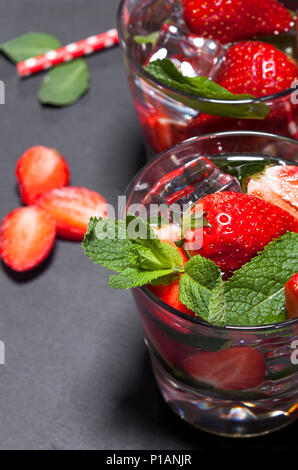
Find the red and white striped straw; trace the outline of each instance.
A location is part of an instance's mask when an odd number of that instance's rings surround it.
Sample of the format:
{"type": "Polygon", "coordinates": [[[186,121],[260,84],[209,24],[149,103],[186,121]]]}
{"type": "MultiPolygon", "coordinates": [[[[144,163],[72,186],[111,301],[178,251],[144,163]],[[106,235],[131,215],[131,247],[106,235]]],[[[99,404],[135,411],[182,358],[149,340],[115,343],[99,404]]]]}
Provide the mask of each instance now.
{"type": "Polygon", "coordinates": [[[85,39],[65,46],[58,49],[49,51],[42,55],[30,58],[17,64],[17,70],[20,77],[26,77],[39,72],[50,68],[56,65],[76,59],[76,58],[91,54],[94,52],[112,47],[118,44],[119,40],[117,30],[115,29],[111,29],[103,33],[89,37],[85,39]]]}

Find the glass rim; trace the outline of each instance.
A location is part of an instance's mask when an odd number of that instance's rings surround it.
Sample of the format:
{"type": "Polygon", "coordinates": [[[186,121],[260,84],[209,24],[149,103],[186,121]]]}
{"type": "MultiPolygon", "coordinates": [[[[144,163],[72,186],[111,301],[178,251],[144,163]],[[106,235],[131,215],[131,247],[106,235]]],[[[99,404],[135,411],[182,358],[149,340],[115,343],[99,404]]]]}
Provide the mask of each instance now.
{"type": "MultiPolygon", "coordinates": [[[[135,289],[139,289],[155,303],[171,314],[181,319],[191,323],[220,331],[251,332],[270,331],[282,329],[290,327],[294,325],[298,325],[298,318],[282,321],[284,322],[263,325],[245,326],[228,325],[224,327],[217,327],[199,318],[188,315],[167,304],[159,298],[145,286],[139,287],[135,289]]],[[[274,139],[278,141],[283,141],[292,144],[298,147],[298,141],[290,138],[273,134],[254,131],[226,131],[224,132],[210,133],[188,139],[158,154],[149,161],[138,171],[125,190],[125,196],[128,197],[131,193],[141,175],[152,165],[169,153],[174,153],[178,150],[186,147],[197,141],[218,137],[245,136],[254,136],[274,139]]]]}
{"type": "Polygon", "coordinates": [[[119,43],[128,58],[133,64],[140,74],[147,80],[153,83],[159,87],[167,90],[170,92],[182,97],[205,102],[217,104],[230,104],[235,105],[265,103],[290,95],[298,89],[298,83],[297,85],[277,93],[258,98],[238,100],[222,100],[218,99],[201,97],[201,96],[178,90],[170,86],[165,84],[160,80],[154,77],[148,72],[144,68],[141,64],[136,61],[127,45],[122,27],[122,23],[121,20],[124,7],[127,0],[121,0],[118,8],[117,17],[117,27],[119,39],[119,43]]]}

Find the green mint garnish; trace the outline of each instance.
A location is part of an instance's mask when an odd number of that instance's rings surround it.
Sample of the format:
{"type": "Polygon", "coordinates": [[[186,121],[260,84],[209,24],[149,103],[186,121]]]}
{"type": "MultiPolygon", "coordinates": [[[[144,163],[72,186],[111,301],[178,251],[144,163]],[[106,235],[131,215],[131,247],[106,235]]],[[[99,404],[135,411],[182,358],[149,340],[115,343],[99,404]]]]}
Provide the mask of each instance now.
{"type": "Polygon", "coordinates": [[[212,261],[197,255],[184,265],[185,271],[180,280],[180,292],[179,297],[180,301],[202,318],[212,324],[218,326],[226,326],[226,318],[223,291],[223,283],[219,267],[212,261]]]}
{"type": "Polygon", "coordinates": [[[285,285],[298,270],[298,233],[289,232],[271,243],[253,259],[237,271],[230,280],[223,282],[219,267],[212,261],[197,255],[184,264],[178,250],[167,243],[160,241],[149,223],[137,217],[129,216],[123,221],[98,218],[91,219],[82,245],[87,256],[97,263],[119,274],[110,276],[109,285],[114,288],[127,289],[151,284],[158,285],[167,285],[180,277],[180,301],[197,315],[214,326],[223,327],[227,325],[242,326],[255,326],[276,323],[286,320],[285,298],[284,289],[285,285]],[[135,229],[133,237],[130,231],[131,223],[135,229]]]}
{"type": "Polygon", "coordinates": [[[148,223],[139,218],[128,216],[125,221],[114,221],[110,219],[102,219],[92,218],[89,223],[88,230],[84,238],[83,247],[87,256],[93,260],[96,264],[100,264],[105,267],[119,273],[119,275],[111,275],[109,282],[110,287],[123,289],[127,289],[148,284],[154,281],[160,280],[161,284],[170,283],[173,279],[178,277],[178,273],[183,269],[183,264],[182,259],[178,251],[173,247],[166,243],[161,242],[148,223]],[[139,225],[139,230],[145,238],[138,237],[134,239],[129,237],[128,229],[131,222],[136,226],[139,225]],[[98,234],[99,223],[101,233],[108,232],[115,233],[115,239],[107,238],[99,239],[98,234]]]}
{"type": "Polygon", "coordinates": [[[286,320],[285,297],[284,291],[285,285],[294,274],[298,272],[298,234],[293,232],[289,232],[279,239],[272,242],[260,253],[252,260],[236,271],[233,277],[225,283],[225,297],[227,316],[228,325],[253,326],[270,324],[286,320]]]}
{"type": "Polygon", "coordinates": [[[45,53],[51,50],[61,47],[60,41],[54,37],[50,35],[43,33],[31,32],[33,33],[27,33],[21,36],[11,40],[5,43],[0,46],[0,51],[15,63],[17,63],[25,60],[45,53]]]}
{"type": "MultiPolygon", "coordinates": [[[[176,67],[170,59],[166,59],[150,62],[145,68],[152,76],[158,79],[167,85],[179,91],[193,94],[203,98],[222,100],[229,101],[253,99],[256,97],[247,94],[235,95],[213,81],[204,76],[190,77],[185,77],[176,67]]],[[[257,103],[243,104],[234,105],[228,103],[219,105],[216,103],[207,102],[194,99],[181,95],[179,98],[180,101],[188,106],[198,110],[204,113],[231,118],[263,119],[269,114],[270,108],[265,104],[261,102],[257,103]]]]}
{"type": "Polygon", "coordinates": [[[86,93],[89,87],[89,69],[85,60],[80,58],[68,63],[62,64],[54,68],[45,76],[38,93],[39,101],[44,104],[55,106],[67,106],[72,104],[78,100],[82,95],[86,93]]]}
{"type": "Polygon", "coordinates": [[[229,159],[218,157],[213,158],[215,159],[210,158],[216,165],[219,168],[224,172],[236,177],[239,181],[241,185],[243,192],[246,192],[248,182],[251,177],[264,171],[267,166],[272,165],[272,161],[268,159],[264,159],[259,161],[244,161],[240,159],[229,159]]]}
{"type": "Polygon", "coordinates": [[[134,40],[139,44],[151,44],[153,48],[155,46],[158,40],[159,34],[160,33],[159,31],[155,31],[148,35],[144,36],[134,36],[134,40]]]}

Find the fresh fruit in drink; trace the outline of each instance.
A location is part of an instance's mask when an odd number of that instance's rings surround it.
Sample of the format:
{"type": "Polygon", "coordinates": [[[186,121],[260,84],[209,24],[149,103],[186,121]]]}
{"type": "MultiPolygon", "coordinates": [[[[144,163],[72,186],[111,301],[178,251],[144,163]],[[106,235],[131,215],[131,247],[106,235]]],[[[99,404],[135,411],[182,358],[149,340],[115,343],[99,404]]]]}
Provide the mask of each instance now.
{"type": "Polygon", "coordinates": [[[16,175],[22,200],[26,204],[33,204],[42,194],[55,188],[59,188],[67,185],[70,177],[70,173],[68,165],[64,158],[54,149],[42,146],[35,146],[28,149],[20,158],[17,163],[16,170],[16,175]]]}
{"type": "Polygon", "coordinates": [[[173,320],[172,324],[166,325],[170,328],[168,333],[154,320],[147,315],[142,315],[142,322],[146,335],[153,347],[162,358],[165,361],[172,366],[182,368],[184,360],[194,351],[191,347],[178,341],[171,337],[171,333],[175,330],[182,334],[188,334],[189,330],[184,331],[180,325],[173,320]]]}
{"type": "Polygon", "coordinates": [[[163,285],[155,286],[151,285],[147,287],[158,297],[164,302],[168,305],[181,312],[193,316],[195,314],[179,301],[179,279],[174,281],[169,285],[163,285]]]}
{"type": "Polygon", "coordinates": [[[275,0],[204,0],[182,0],[184,19],[191,32],[199,36],[215,39],[223,43],[227,43],[251,37],[255,35],[268,34],[275,34],[290,31],[294,25],[294,20],[290,12],[282,5],[275,0]]]}
{"type": "Polygon", "coordinates": [[[44,194],[38,201],[38,205],[49,213],[56,222],[57,226],[57,234],[63,238],[73,240],[82,240],[86,231],[90,217],[94,216],[103,217],[107,216],[107,205],[105,199],[98,193],[82,187],[73,187],[69,186],[67,187],[55,189],[44,194]]]}
{"type": "Polygon", "coordinates": [[[200,233],[188,227],[184,227],[183,234],[185,241],[185,247],[191,257],[198,254],[213,261],[226,273],[236,270],[249,261],[271,241],[280,237],[288,231],[298,232],[298,224],[296,219],[290,214],[279,207],[257,197],[233,192],[219,192],[207,196],[198,201],[191,209],[191,216],[195,217],[203,211],[207,224],[203,227],[199,227],[200,233]],[[197,249],[187,250],[187,244],[199,239],[202,234],[202,246],[197,249]]]}
{"type": "Polygon", "coordinates": [[[285,287],[286,306],[287,310],[288,317],[289,319],[298,318],[298,273],[296,273],[288,282],[285,287]]]}
{"type": "Polygon", "coordinates": [[[263,382],[266,370],[265,360],[262,354],[257,350],[250,347],[234,347],[214,352],[199,352],[189,356],[184,362],[184,368],[188,374],[192,376],[196,381],[206,383],[214,387],[225,390],[242,390],[256,387],[263,382]]]}
{"type": "Polygon", "coordinates": [[[30,206],[16,209],[9,213],[2,221],[0,235],[0,255],[5,264],[14,270],[20,272],[31,270],[41,263],[49,254],[53,247],[56,235],[56,224],[52,217],[44,210],[37,206],[30,206]]]}
{"type": "Polygon", "coordinates": [[[261,97],[277,93],[290,88],[293,82],[298,76],[298,69],[295,61],[279,50],[270,44],[258,41],[245,41],[233,45],[228,51],[215,79],[216,82],[231,92],[237,94],[250,94],[256,97],[261,97]]]}
{"type": "Polygon", "coordinates": [[[280,207],[294,216],[298,221],[298,167],[293,165],[287,165],[283,166],[278,165],[267,167],[264,172],[256,175],[249,180],[247,187],[247,193],[254,196],[257,196],[274,204],[280,207]]]}

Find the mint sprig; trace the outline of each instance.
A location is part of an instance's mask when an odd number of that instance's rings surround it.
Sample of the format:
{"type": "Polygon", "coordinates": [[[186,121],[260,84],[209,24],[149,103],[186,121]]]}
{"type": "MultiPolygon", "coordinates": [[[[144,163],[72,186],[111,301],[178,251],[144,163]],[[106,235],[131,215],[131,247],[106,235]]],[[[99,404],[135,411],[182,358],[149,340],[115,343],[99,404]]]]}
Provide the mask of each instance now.
{"type": "Polygon", "coordinates": [[[180,286],[179,297],[180,301],[202,318],[212,324],[218,326],[226,326],[226,317],[223,293],[223,283],[219,267],[213,262],[198,255],[196,255],[184,265],[185,271],[180,280],[180,286]]]}
{"type": "Polygon", "coordinates": [[[289,232],[271,243],[253,259],[237,271],[230,280],[223,282],[219,267],[212,261],[196,255],[184,264],[178,250],[174,247],[158,239],[157,235],[148,222],[136,217],[128,216],[126,220],[120,221],[109,219],[95,218],[91,219],[82,245],[86,254],[93,261],[117,273],[110,276],[109,285],[114,288],[127,289],[149,284],[160,285],[167,285],[180,278],[179,300],[198,316],[214,326],[223,327],[227,325],[238,326],[255,326],[276,323],[286,320],[285,298],[284,289],[286,283],[298,270],[298,233],[289,232]],[[131,223],[134,228],[133,236],[130,231],[131,223]]]}
{"type": "MultiPolygon", "coordinates": [[[[166,85],[180,91],[192,94],[203,98],[230,101],[237,101],[242,100],[255,99],[254,96],[246,94],[234,94],[206,77],[201,76],[193,77],[186,77],[179,71],[170,59],[166,58],[161,60],[157,60],[150,63],[145,67],[146,71],[166,85]]],[[[230,118],[263,119],[269,114],[270,108],[265,104],[261,102],[255,102],[247,104],[231,104],[227,103],[219,105],[211,102],[193,99],[186,96],[179,96],[180,101],[188,106],[208,114],[230,118]]]]}
{"type": "Polygon", "coordinates": [[[225,283],[225,299],[227,315],[227,323],[230,325],[243,326],[253,326],[270,324],[286,320],[285,295],[284,291],[285,285],[294,274],[298,272],[298,234],[293,232],[288,232],[287,234],[272,242],[260,253],[252,260],[236,271],[233,277],[225,283]]]}
{"type": "Polygon", "coordinates": [[[147,222],[139,218],[128,216],[125,221],[119,221],[110,219],[92,218],[89,223],[88,229],[82,245],[88,257],[92,259],[94,263],[99,264],[120,274],[118,275],[111,275],[109,281],[110,287],[123,289],[127,289],[148,284],[154,281],[160,280],[164,284],[170,283],[173,279],[178,277],[178,273],[183,269],[183,262],[181,256],[174,247],[160,241],[155,233],[147,222]],[[144,238],[138,237],[133,239],[129,235],[129,225],[131,222],[137,227],[144,238]],[[114,238],[109,238],[110,234],[114,238]]]}

